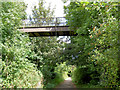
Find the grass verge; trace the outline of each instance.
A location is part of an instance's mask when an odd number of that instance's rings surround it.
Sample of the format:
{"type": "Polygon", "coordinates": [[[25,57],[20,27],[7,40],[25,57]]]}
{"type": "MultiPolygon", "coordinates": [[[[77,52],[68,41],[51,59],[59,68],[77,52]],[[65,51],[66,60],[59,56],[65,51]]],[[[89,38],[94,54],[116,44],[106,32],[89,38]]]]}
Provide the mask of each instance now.
{"type": "Polygon", "coordinates": [[[64,75],[60,73],[57,73],[55,79],[50,80],[49,83],[45,86],[43,87],[48,88],[54,88],[62,82],[64,81],[64,75]]]}

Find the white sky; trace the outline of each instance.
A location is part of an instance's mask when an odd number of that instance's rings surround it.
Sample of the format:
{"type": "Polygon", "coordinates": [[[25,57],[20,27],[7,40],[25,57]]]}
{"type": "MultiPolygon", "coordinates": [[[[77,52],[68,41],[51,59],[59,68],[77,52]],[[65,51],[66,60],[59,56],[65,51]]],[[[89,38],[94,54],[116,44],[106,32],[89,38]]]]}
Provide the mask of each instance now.
{"type": "MultiPolygon", "coordinates": [[[[44,6],[48,6],[50,2],[51,4],[51,8],[55,8],[53,7],[57,8],[55,10],[55,17],[63,17],[64,15],[64,11],[63,7],[64,5],[62,1],[60,0],[44,0],[46,1],[46,5],[44,6]]],[[[24,0],[27,5],[28,3],[27,7],[28,6],[26,11],[28,15],[31,15],[32,13],[32,9],[34,5],[38,5],[38,1],[40,0],[24,0]]]]}

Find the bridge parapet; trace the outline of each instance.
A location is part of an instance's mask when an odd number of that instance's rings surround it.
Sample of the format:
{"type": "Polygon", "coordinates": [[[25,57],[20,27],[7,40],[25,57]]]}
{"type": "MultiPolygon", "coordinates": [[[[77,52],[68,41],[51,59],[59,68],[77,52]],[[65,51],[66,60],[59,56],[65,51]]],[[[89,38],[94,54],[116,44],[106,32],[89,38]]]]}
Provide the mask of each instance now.
{"type": "Polygon", "coordinates": [[[45,36],[74,36],[78,35],[73,31],[75,30],[70,30],[68,24],[67,26],[67,21],[65,17],[53,17],[49,18],[41,18],[37,19],[39,18],[35,19],[36,18],[31,19],[27,19],[23,21],[23,25],[20,27],[20,31],[24,32],[29,34],[30,37],[34,37],[45,36]]]}
{"type": "Polygon", "coordinates": [[[67,26],[67,21],[65,17],[52,17],[48,18],[36,18],[38,19],[35,18],[23,20],[22,28],[23,27],[41,27],[54,26],[67,26]]]}

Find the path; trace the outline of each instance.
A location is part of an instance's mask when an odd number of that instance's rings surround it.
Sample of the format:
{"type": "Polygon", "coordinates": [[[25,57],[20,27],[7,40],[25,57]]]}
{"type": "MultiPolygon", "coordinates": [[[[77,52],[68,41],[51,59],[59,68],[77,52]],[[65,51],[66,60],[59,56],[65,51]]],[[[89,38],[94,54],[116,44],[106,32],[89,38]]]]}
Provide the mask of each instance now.
{"type": "Polygon", "coordinates": [[[68,89],[66,88],[70,89],[75,88],[73,89],[77,90],[76,86],[73,84],[71,78],[70,77],[68,78],[63,82],[59,85],[57,86],[55,90],[57,90],[58,88],[61,89],[59,88],[63,89],[65,88],[68,89]]]}

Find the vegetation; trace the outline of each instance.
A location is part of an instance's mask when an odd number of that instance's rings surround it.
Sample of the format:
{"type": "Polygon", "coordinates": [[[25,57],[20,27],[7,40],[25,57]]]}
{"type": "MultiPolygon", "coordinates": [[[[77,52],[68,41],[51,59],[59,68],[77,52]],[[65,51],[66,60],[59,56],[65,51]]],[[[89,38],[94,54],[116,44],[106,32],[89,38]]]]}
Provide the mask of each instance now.
{"type": "MultiPolygon", "coordinates": [[[[58,37],[42,37],[38,38],[34,37],[36,38],[30,38],[30,39],[32,43],[32,48],[31,48],[34,52],[36,56],[31,57],[31,53],[28,58],[31,60],[32,60],[32,62],[36,64],[39,71],[40,70],[42,72],[43,76],[43,82],[44,88],[52,88],[56,86],[54,85],[56,85],[62,81],[63,81],[63,77],[61,77],[62,74],[55,72],[55,66],[56,68],[58,61],[59,63],[62,58],[58,58],[60,57],[60,54],[63,48],[61,48],[65,46],[64,45],[63,43],[58,43],[57,38],[58,37]],[[56,79],[61,78],[58,80],[56,79]]],[[[32,18],[34,19],[32,23],[39,24],[40,27],[41,25],[41,23],[44,23],[42,22],[47,21],[46,24],[48,21],[48,24],[50,19],[53,15],[54,17],[54,10],[51,10],[50,6],[46,9],[44,5],[45,1],[44,0],[40,0],[38,4],[38,6],[39,4],[38,9],[35,5],[33,10],[33,15],[31,16],[31,20],[32,18]],[[44,17],[45,19],[45,20],[43,19],[44,17]]]]}
{"type": "Polygon", "coordinates": [[[64,7],[65,8],[66,16],[68,20],[68,25],[70,25],[70,28],[76,30],[76,31],[78,34],[78,36],[76,37],[71,37],[71,45],[67,48],[72,48],[77,47],[73,51],[75,55],[69,53],[69,57],[71,56],[75,56],[74,63],[72,57],[69,59],[69,63],[76,65],[76,68],[74,72],[73,73],[73,81],[77,83],[77,84],[88,83],[95,85],[98,85],[102,87],[117,87],[120,85],[119,82],[120,78],[119,71],[120,70],[119,66],[120,61],[118,57],[118,46],[119,48],[118,39],[118,35],[119,31],[118,22],[118,3],[112,2],[94,2],[96,3],[90,2],[70,2],[70,4],[69,5],[64,7]],[[87,81],[85,80],[86,78],[87,80],[87,81]]]}
{"type": "Polygon", "coordinates": [[[21,19],[25,19],[25,11],[26,7],[24,3],[20,2],[1,2],[2,9],[0,15],[2,17],[1,22],[2,20],[1,28],[2,32],[1,33],[1,39],[0,46],[2,47],[1,50],[2,59],[1,64],[2,62],[1,71],[1,80],[0,84],[3,88],[7,88],[24,87],[32,87],[37,83],[40,78],[40,71],[37,70],[36,65],[30,62],[26,57],[31,51],[31,49],[30,44],[31,44],[28,36],[18,31],[17,29],[20,25],[21,23],[21,19]]]}
{"type": "MultiPolygon", "coordinates": [[[[24,20],[26,15],[25,11],[26,7],[26,5],[22,2],[3,2],[1,4],[2,6],[1,11],[2,11],[0,14],[2,18],[1,21],[2,21],[1,28],[2,32],[1,33],[2,39],[0,43],[1,48],[0,48],[2,52],[0,53],[2,56],[0,59],[1,64],[0,65],[1,69],[0,74],[1,72],[0,81],[0,86],[4,88],[31,88],[36,86],[39,81],[43,82],[44,88],[49,88],[54,86],[56,85],[51,86],[50,82],[53,81],[57,86],[56,82],[60,83],[63,79],[62,74],[60,73],[55,72],[55,68],[57,65],[57,63],[60,63],[61,58],[58,57],[60,57],[60,53],[64,44],[65,43],[58,43],[57,39],[58,38],[54,37],[29,38],[27,34],[20,32],[18,29],[22,23],[22,20],[24,20]],[[55,80],[59,77],[61,79],[57,80],[55,80]]],[[[38,9],[34,7],[33,12],[33,17],[30,18],[38,18],[40,18],[36,16],[47,17],[51,17],[52,14],[49,7],[47,8],[49,9],[43,9],[45,8],[43,5],[44,1],[42,0],[39,3],[39,7],[38,9]],[[40,12],[40,14],[36,13],[34,13],[38,11],[40,12]],[[48,14],[49,12],[50,14],[50,15],[48,14]]],[[[39,19],[38,20],[38,22],[40,22],[39,19]]]]}
{"type": "MultiPolygon", "coordinates": [[[[26,19],[26,15],[25,10],[27,6],[22,2],[1,2],[1,8],[0,16],[3,18],[0,18],[1,23],[0,26],[1,32],[0,34],[2,38],[0,38],[0,67],[0,87],[5,88],[35,88],[40,80],[42,84],[43,88],[54,88],[67,77],[71,76],[74,83],[79,87],[85,87],[90,88],[99,87],[120,87],[120,62],[118,54],[119,52],[119,46],[120,46],[118,34],[120,34],[118,24],[119,15],[118,14],[118,3],[114,2],[70,2],[70,4],[64,7],[69,27],[74,30],[79,36],[70,36],[71,43],[59,42],[56,37],[30,37],[26,34],[22,32],[18,29],[22,23],[22,20],[26,19]]],[[[51,9],[50,6],[46,9],[44,5],[44,0],[40,0],[37,8],[35,5],[33,9],[33,14],[30,18],[30,20],[33,19],[31,23],[38,24],[40,27],[42,22],[40,18],[45,18],[49,21],[52,16],[54,16],[54,10],[51,9]]]]}
{"type": "Polygon", "coordinates": [[[46,4],[45,0],[39,0],[38,7],[36,6],[35,5],[32,11],[32,16],[30,16],[30,20],[34,19],[33,20],[32,23],[36,25],[37,25],[41,26],[43,23],[47,23],[46,24],[51,22],[51,18],[54,17],[54,9],[56,8],[51,9],[50,3],[48,7],[45,6],[45,2],[46,4]]]}

